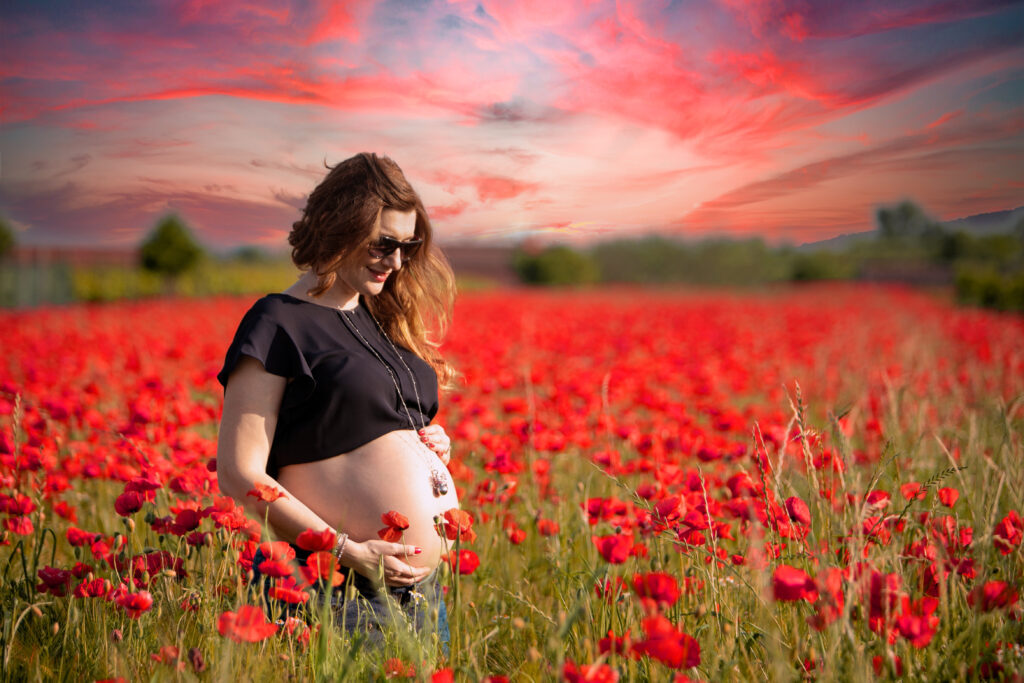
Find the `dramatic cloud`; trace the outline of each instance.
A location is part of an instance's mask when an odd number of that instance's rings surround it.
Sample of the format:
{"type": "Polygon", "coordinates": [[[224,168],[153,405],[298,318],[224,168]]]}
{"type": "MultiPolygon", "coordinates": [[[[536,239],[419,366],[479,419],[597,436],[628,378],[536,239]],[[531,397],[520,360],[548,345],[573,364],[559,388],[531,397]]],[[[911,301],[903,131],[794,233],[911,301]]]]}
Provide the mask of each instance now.
{"type": "Polygon", "coordinates": [[[1024,164],[1024,88],[1022,82],[1024,3],[1007,0],[871,0],[844,4],[791,0],[720,0],[698,3],[627,0],[488,0],[228,1],[183,0],[154,4],[120,0],[110,3],[6,3],[0,11],[0,213],[20,227],[24,242],[130,244],[164,212],[176,210],[212,245],[282,240],[326,166],[362,150],[387,153],[399,161],[424,198],[443,240],[520,238],[537,233],[554,238],[592,239],[615,233],[664,229],[684,234],[758,234],[770,239],[815,239],[869,227],[875,205],[911,196],[945,219],[1024,204],[1018,169],[1024,164]]]}

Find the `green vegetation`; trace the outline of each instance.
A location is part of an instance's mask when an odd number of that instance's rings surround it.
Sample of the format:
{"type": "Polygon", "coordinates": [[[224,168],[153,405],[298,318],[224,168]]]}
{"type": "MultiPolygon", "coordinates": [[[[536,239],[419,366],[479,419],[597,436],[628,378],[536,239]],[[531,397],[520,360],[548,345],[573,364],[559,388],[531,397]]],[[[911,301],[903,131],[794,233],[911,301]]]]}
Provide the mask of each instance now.
{"type": "Polygon", "coordinates": [[[895,281],[920,285],[953,285],[960,302],[1005,310],[1024,311],[1024,218],[1009,232],[981,235],[951,228],[934,219],[910,201],[879,209],[876,216],[879,229],[875,236],[851,240],[839,248],[797,249],[790,246],[770,247],[759,239],[687,242],[660,236],[604,242],[582,251],[560,244],[532,254],[521,250],[514,255],[514,265],[524,283],[544,285],[582,285],[594,283],[681,284],[721,286],[754,286],[772,283],[835,280],[895,281]]]}
{"type": "Polygon", "coordinates": [[[142,267],[146,270],[174,279],[196,267],[204,255],[203,249],[195,240],[187,227],[178,216],[171,214],[161,219],[153,231],[142,244],[140,254],[142,267]]]}
{"type": "Polygon", "coordinates": [[[13,230],[7,221],[0,217],[0,259],[4,258],[13,248],[15,244],[15,239],[13,230]]]}

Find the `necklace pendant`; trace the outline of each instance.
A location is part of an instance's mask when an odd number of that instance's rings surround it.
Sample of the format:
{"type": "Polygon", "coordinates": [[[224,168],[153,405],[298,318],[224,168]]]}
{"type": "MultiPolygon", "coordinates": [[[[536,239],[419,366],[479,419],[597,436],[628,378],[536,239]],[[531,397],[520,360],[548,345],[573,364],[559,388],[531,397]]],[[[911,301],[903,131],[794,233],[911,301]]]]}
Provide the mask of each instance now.
{"type": "Polygon", "coordinates": [[[435,497],[445,496],[448,492],[448,486],[442,475],[436,471],[431,473],[430,480],[431,486],[435,497]]]}

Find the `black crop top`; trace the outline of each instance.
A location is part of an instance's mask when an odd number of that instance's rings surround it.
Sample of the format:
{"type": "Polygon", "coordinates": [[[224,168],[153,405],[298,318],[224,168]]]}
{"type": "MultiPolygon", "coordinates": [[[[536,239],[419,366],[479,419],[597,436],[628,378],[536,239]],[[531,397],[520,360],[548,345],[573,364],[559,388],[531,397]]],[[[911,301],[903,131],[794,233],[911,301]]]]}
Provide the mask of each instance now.
{"type": "Polygon", "coordinates": [[[424,360],[400,346],[392,347],[361,302],[355,310],[345,312],[282,294],[271,294],[257,301],[243,317],[217,378],[223,386],[243,355],[258,359],[269,373],[290,379],[283,395],[266,471],[274,477],[282,466],[326,459],[350,451],[390,431],[411,428],[402,401],[406,404],[417,429],[431,421],[438,411],[438,387],[436,374],[424,360]],[[401,388],[400,395],[386,368],[368,348],[367,343],[389,365],[401,388]],[[406,364],[415,376],[415,391],[406,364]],[[405,365],[396,357],[395,348],[400,352],[405,365]],[[417,389],[422,413],[417,412],[417,389]]]}

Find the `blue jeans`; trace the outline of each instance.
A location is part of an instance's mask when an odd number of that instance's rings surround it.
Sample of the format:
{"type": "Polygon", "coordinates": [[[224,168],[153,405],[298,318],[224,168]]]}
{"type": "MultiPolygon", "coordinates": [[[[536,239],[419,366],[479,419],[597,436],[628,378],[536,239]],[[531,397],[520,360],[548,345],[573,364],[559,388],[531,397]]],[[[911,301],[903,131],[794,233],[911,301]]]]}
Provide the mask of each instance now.
{"type": "MultiPolygon", "coordinates": [[[[355,571],[345,567],[339,567],[339,572],[346,576],[342,585],[330,590],[330,604],[338,627],[347,632],[362,632],[370,644],[380,646],[384,641],[384,631],[403,619],[418,633],[436,632],[445,655],[449,654],[450,635],[445,601],[436,571],[419,583],[407,586],[387,586],[379,589],[370,579],[355,571]],[[347,598],[346,585],[354,584],[355,594],[347,598]]],[[[318,608],[325,598],[323,586],[314,586],[314,596],[309,607],[290,604],[270,597],[269,592],[273,579],[260,573],[258,567],[267,558],[258,549],[253,559],[253,578],[250,586],[261,590],[272,619],[288,616],[301,616],[304,610],[318,608]]],[[[297,563],[304,564],[311,552],[294,546],[297,563]]]]}

